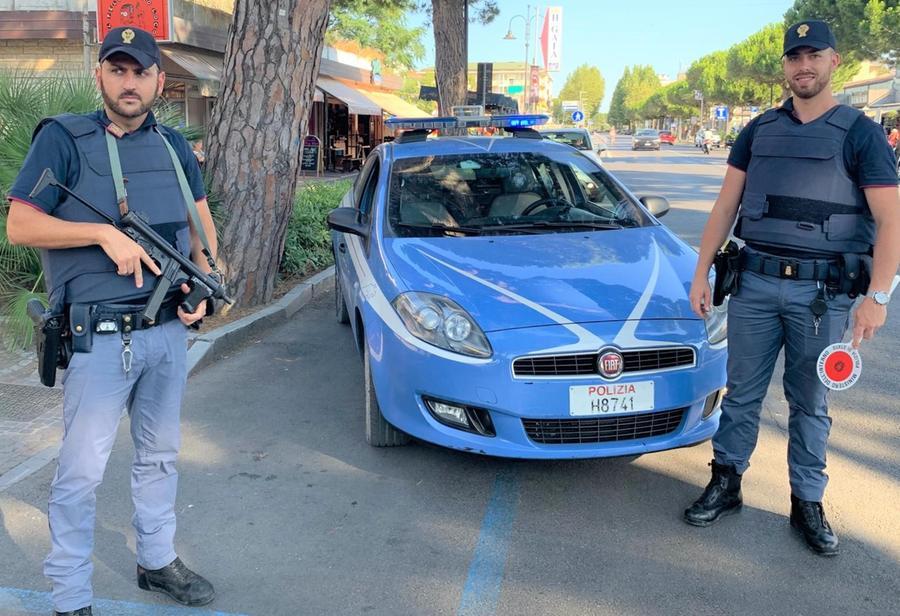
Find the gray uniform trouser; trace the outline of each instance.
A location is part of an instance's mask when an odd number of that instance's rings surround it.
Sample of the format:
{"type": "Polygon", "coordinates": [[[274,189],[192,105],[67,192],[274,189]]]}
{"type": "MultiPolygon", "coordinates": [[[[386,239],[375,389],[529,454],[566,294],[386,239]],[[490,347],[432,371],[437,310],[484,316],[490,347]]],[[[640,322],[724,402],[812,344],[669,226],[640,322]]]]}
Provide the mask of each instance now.
{"type": "Polygon", "coordinates": [[[719,428],[713,439],[715,458],[719,464],[734,465],[739,474],[745,471],[757,442],[760,413],[780,348],[785,348],[784,392],[789,406],[789,437],[788,454],[789,476],[792,493],[802,500],[821,501],[827,484],[826,463],[826,446],[831,425],[826,398],[827,389],[817,377],[817,358],[825,347],[841,340],[847,328],[849,312],[853,302],[846,294],[827,300],[828,307],[816,334],[809,305],[818,294],[817,282],[775,278],[744,271],[739,292],[730,299],[728,310],[728,332],[727,393],[722,404],[722,415],[719,428]]]}
{"type": "Polygon", "coordinates": [[[70,611],[92,604],[92,554],[95,519],[95,490],[101,481],[116,435],[123,408],[129,411],[135,452],[132,465],[131,486],[134,511],[132,522],[136,532],[137,562],[146,569],[159,569],[174,560],[175,502],[177,483],[175,462],[180,442],[180,409],[186,378],[186,327],[177,319],[153,328],[133,332],[132,349],[134,354],[131,370],[126,374],[123,368],[121,338],[119,334],[94,335],[91,353],[75,353],[64,376],[64,435],[56,474],[52,482],[48,512],[52,549],[44,564],[44,573],[51,580],[54,608],[58,611],[70,611]]]}

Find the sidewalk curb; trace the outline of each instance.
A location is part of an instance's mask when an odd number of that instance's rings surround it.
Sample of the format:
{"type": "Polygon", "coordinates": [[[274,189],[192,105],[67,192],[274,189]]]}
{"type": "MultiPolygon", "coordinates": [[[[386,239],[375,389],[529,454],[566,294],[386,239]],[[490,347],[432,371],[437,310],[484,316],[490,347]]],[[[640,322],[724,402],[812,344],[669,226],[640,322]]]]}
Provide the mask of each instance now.
{"type": "Polygon", "coordinates": [[[38,471],[58,457],[59,449],[59,445],[50,445],[39,452],[31,456],[15,467],[0,476],[0,492],[4,491],[8,488],[38,471]]]}
{"type": "MultiPolygon", "coordinates": [[[[188,350],[187,361],[188,377],[228,353],[253,336],[261,334],[270,328],[286,321],[292,317],[315,297],[328,292],[332,289],[334,277],[334,265],[299,284],[273,304],[233,322],[199,335],[188,350]]],[[[37,472],[56,459],[58,455],[58,445],[51,445],[36,453],[5,473],[0,474],[0,492],[37,472]]]]}
{"type": "Polygon", "coordinates": [[[300,283],[276,302],[256,312],[198,336],[188,351],[187,366],[189,377],[228,353],[255,335],[261,334],[268,329],[291,318],[315,297],[331,290],[334,278],[334,265],[300,283]]]}

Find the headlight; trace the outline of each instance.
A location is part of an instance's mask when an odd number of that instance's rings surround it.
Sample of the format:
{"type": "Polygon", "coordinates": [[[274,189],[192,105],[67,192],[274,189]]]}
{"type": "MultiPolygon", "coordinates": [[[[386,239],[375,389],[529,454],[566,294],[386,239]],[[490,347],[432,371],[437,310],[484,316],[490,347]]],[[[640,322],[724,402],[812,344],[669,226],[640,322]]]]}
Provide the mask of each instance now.
{"type": "Polygon", "coordinates": [[[410,333],[416,337],[440,348],[465,355],[486,358],[492,356],[492,350],[486,337],[472,317],[462,308],[450,299],[429,293],[419,292],[409,292],[399,295],[393,302],[393,306],[410,333]]]}
{"type": "Polygon", "coordinates": [[[727,313],[728,299],[727,296],[720,307],[712,306],[709,314],[705,320],[705,325],[707,330],[708,340],[711,345],[715,345],[724,341],[727,336],[727,313]]]}

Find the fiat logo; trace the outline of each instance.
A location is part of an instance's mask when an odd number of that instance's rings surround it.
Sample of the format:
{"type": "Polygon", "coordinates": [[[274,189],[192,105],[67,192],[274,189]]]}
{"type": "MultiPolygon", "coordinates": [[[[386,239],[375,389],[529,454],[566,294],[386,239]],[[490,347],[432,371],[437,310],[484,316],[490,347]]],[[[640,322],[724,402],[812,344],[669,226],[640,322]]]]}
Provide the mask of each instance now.
{"type": "Polygon", "coordinates": [[[623,357],[618,351],[604,351],[600,353],[597,362],[597,367],[601,376],[611,379],[620,376],[624,369],[624,361],[623,357]]]}

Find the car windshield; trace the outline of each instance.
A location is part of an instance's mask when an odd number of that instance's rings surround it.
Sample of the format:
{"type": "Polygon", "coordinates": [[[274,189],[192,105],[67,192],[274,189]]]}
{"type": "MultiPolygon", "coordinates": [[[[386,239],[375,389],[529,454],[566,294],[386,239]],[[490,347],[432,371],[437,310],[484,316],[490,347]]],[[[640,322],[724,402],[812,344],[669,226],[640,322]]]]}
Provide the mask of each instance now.
{"type": "Polygon", "coordinates": [[[659,135],[659,132],[655,129],[641,129],[636,132],[634,136],[645,137],[655,137],[659,135]]]}
{"type": "Polygon", "coordinates": [[[553,132],[542,132],[541,134],[544,138],[571,146],[581,150],[589,150],[590,148],[586,135],[582,132],[578,131],[555,131],[553,132]]]}
{"type": "Polygon", "coordinates": [[[557,151],[548,153],[517,152],[435,156],[399,159],[393,165],[389,195],[387,234],[403,237],[444,236],[464,236],[514,233],[546,233],[614,229],[649,225],[652,221],[618,186],[609,175],[588,159],[576,152],[557,151]]]}

